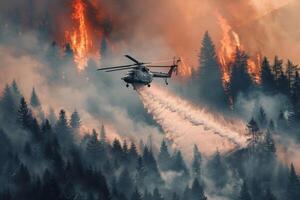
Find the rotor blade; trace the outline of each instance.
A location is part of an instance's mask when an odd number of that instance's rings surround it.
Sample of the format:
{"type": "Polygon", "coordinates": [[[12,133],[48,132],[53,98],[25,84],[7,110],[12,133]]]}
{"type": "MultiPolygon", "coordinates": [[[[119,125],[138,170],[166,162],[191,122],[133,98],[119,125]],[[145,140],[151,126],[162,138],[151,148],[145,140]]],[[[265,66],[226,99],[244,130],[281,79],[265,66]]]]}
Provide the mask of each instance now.
{"type": "Polygon", "coordinates": [[[175,66],[173,65],[168,65],[170,66],[164,65],[155,65],[157,66],[151,65],[147,65],[147,67],[151,67],[164,68],[169,68],[175,66]]]}
{"type": "Polygon", "coordinates": [[[103,70],[114,69],[128,67],[135,66],[139,64],[131,64],[129,65],[123,65],[119,66],[109,67],[101,68],[97,69],[98,71],[103,70]]]}
{"type": "Polygon", "coordinates": [[[126,55],[124,56],[131,60],[137,64],[139,64],[141,63],[129,55],[126,55]]]}
{"type": "Polygon", "coordinates": [[[106,72],[111,72],[124,70],[133,69],[137,67],[127,67],[127,68],[113,69],[105,71],[106,72]]]}

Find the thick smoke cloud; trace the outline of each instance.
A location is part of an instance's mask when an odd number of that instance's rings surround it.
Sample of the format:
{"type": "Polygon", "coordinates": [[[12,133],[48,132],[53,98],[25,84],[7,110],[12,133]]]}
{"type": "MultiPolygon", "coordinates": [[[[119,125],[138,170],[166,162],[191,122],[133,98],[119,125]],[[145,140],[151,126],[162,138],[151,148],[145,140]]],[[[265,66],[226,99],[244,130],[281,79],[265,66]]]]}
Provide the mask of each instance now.
{"type": "MultiPolygon", "coordinates": [[[[103,32],[96,36],[100,38],[102,34],[106,35],[113,44],[115,49],[119,49],[121,52],[125,49],[134,53],[138,54],[139,50],[156,49],[163,47],[168,47],[166,52],[158,57],[172,56],[176,54],[184,57],[187,63],[192,66],[197,67],[197,56],[200,44],[201,37],[206,30],[209,30],[218,46],[218,42],[222,36],[222,32],[219,26],[216,16],[216,11],[224,16],[233,28],[240,36],[244,47],[251,53],[261,52],[269,56],[276,54],[280,54],[285,58],[290,58],[296,62],[300,62],[296,54],[299,50],[299,45],[297,39],[300,35],[299,31],[295,31],[298,17],[299,2],[295,0],[278,0],[274,1],[268,0],[259,1],[255,0],[240,1],[218,0],[190,0],[185,2],[178,0],[173,1],[169,0],[158,3],[150,0],[143,1],[97,0],[85,1],[88,9],[88,17],[90,24],[96,32],[103,32]],[[287,48],[293,43],[294,49],[287,48]],[[285,19],[289,19],[287,24],[285,19]]],[[[70,29],[72,25],[71,13],[72,9],[71,4],[72,0],[54,1],[45,0],[39,1],[35,0],[21,1],[0,2],[2,19],[7,20],[16,21],[27,28],[39,28],[43,23],[49,31],[49,36],[63,44],[65,31],[70,29]]]]}
{"type": "Polygon", "coordinates": [[[68,118],[75,109],[79,112],[82,119],[82,133],[89,131],[93,128],[100,129],[102,123],[104,123],[110,140],[116,137],[126,138],[137,142],[141,139],[146,140],[149,134],[155,135],[153,143],[155,145],[159,144],[161,131],[149,121],[141,103],[135,91],[127,89],[120,80],[121,75],[117,74],[107,77],[106,74],[96,73],[96,66],[92,62],[86,72],[78,73],[75,65],[72,60],[59,66],[59,70],[54,66],[50,66],[46,59],[47,53],[51,47],[47,44],[37,40],[35,34],[28,33],[16,38],[16,41],[11,41],[7,38],[1,37],[1,40],[6,40],[5,44],[0,44],[0,57],[1,61],[0,72],[0,89],[4,88],[5,84],[9,84],[16,79],[22,93],[28,101],[32,89],[34,86],[42,103],[43,109],[47,117],[49,109],[53,107],[57,115],[60,109],[67,109],[68,118]]]}

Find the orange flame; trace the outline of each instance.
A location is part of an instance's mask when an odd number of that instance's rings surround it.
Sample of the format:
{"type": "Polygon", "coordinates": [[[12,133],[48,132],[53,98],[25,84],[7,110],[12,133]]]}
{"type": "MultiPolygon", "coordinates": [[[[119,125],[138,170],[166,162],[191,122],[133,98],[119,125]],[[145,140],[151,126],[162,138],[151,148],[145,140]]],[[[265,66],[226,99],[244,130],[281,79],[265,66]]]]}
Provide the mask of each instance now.
{"type": "Polygon", "coordinates": [[[250,58],[249,60],[248,58],[248,72],[251,76],[256,84],[260,84],[261,83],[261,79],[260,75],[261,71],[261,56],[258,52],[256,55],[256,59],[255,60],[250,58]]]}
{"type": "Polygon", "coordinates": [[[223,36],[220,42],[222,44],[221,45],[218,51],[219,62],[220,62],[223,74],[223,84],[226,85],[230,80],[230,63],[232,63],[234,58],[233,56],[236,49],[237,48],[241,48],[240,40],[238,34],[232,30],[232,28],[224,17],[217,13],[217,18],[223,33],[223,36]]]}
{"type": "MultiPolygon", "coordinates": [[[[240,41],[240,38],[238,34],[234,31],[225,18],[218,13],[216,13],[217,18],[223,33],[223,34],[222,38],[220,42],[221,45],[218,51],[218,55],[220,64],[223,72],[223,85],[226,86],[229,82],[231,77],[230,76],[231,71],[230,66],[231,64],[234,60],[234,53],[236,50],[236,48],[243,49],[243,47],[240,41]]],[[[256,54],[256,58],[249,58],[248,61],[248,72],[251,76],[252,77],[254,82],[258,84],[260,83],[260,66],[261,58],[260,54],[256,54]]]]}
{"type": "Polygon", "coordinates": [[[185,63],[182,57],[180,57],[181,62],[179,67],[178,69],[178,73],[180,77],[181,78],[185,79],[191,76],[192,74],[192,70],[190,66],[185,63]]]}
{"type": "Polygon", "coordinates": [[[75,23],[75,29],[74,27],[72,31],[66,31],[65,34],[66,39],[70,44],[72,48],[74,55],[74,60],[76,63],[79,71],[81,71],[85,69],[87,65],[89,57],[90,58],[97,58],[100,56],[98,52],[94,50],[92,37],[89,30],[86,15],[86,4],[82,1],[84,0],[74,0],[72,6],[73,10],[72,17],[75,23]]]}

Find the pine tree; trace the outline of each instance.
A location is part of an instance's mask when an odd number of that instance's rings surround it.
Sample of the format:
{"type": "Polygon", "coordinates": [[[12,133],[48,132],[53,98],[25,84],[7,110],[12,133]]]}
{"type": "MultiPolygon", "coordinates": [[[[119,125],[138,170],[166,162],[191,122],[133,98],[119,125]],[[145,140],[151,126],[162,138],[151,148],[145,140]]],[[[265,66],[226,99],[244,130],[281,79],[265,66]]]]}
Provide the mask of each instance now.
{"type": "Polygon", "coordinates": [[[167,144],[166,144],[165,140],[162,140],[160,148],[160,151],[158,157],[158,162],[159,166],[162,171],[165,171],[170,169],[171,157],[168,150],[167,144]]]}
{"type": "Polygon", "coordinates": [[[191,200],[206,200],[207,198],[204,193],[203,187],[202,187],[197,179],[198,178],[195,178],[192,185],[191,192],[191,198],[192,196],[191,200]]]}
{"type": "Polygon", "coordinates": [[[283,129],[287,129],[288,127],[288,122],[283,111],[281,110],[280,110],[277,121],[277,124],[278,128],[283,129]]]}
{"type": "Polygon", "coordinates": [[[0,193],[0,199],[7,200],[12,200],[13,199],[12,196],[11,192],[9,190],[5,189],[6,190],[2,190],[0,193]]]}
{"type": "Polygon", "coordinates": [[[60,134],[65,134],[69,132],[69,126],[65,111],[62,109],[59,114],[59,118],[56,124],[55,128],[57,133],[60,134]]]}
{"type": "Polygon", "coordinates": [[[193,154],[192,168],[193,174],[196,178],[200,178],[201,174],[201,167],[202,157],[200,151],[198,149],[197,145],[194,145],[193,154]]]}
{"type": "Polygon", "coordinates": [[[265,56],[262,63],[261,76],[261,83],[263,90],[263,91],[268,92],[274,92],[275,90],[275,79],[273,74],[272,74],[270,65],[268,60],[265,56]]]}
{"type": "Polygon", "coordinates": [[[267,117],[264,109],[262,108],[264,107],[260,107],[259,111],[258,120],[258,121],[260,125],[260,127],[265,128],[267,127],[267,117]]]}
{"type": "Polygon", "coordinates": [[[86,149],[89,154],[92,158],[93,159],[99,159],[101,156],[101,147],[98,139],[98,135],[96,131],[93,128],[92,134],[87,143],[87,145],[86,149]]]}
{"type": "Polygon", "coordinates": [[[261,135],[262,135],[258,126],[257,122],[252,118],[248,123],[247,125],[248,131],[248,135],[251,137],[248,139],[249,145],[250,147],[251,145],[253,152],[258,143],[261,135]]]}
{"type": "Polygon", "coordinates": [[[100,140],[102,143],[106,143],[107,141],[107,139],[105,127],[103,123],[101,126],[100,136],[100,140]]]}
{"type": "Polygon", "coordinates": [[[188,171],[186,165],[184,161],[180,150],[176,151],[172,157],[172,170],[179,172],[183,172],[186,175],[188,175],[188,171]]]}
{"type": "Polygon", "coordinates": [[[240,194],[238,198],[238,200],[251,200],[251,197],[249,193],[248,188],[245,181],[244,182],[241,189],[240,194]]]}
{"type": "Polygon", "coordinates": [[[142,158],[140,155],[137,160],[136,175],[136,184],[142,187],[143,185],[144,187],[144,181],[147,174],[143,159],[142,158]]]}
{"type": "Polygon", "coordinates": [[[75,129],[73,130],[78,130],[80,128],[81,124],[81,122],[79,114],[76,109],[72,114],[71,116],[70,123],[71,128],[75,129]]]}
{"type": "Polygon", "coordinates": [[[137,189],[137,187],[132,194],[131,199],[132,200],[142,200],[143,199],[142,196],[137,189]]]}
{"type": "Polygon", "coordinates": [[[33,87],[30,100],[30,105],[34,108],[36,108],[41,106],[40,101],[37,95],[34,87],[33,87]]]}
{"type": "Polygon", "coordinates": [[[268,188],[263,197],[263,200],[277,200],[277,199],[271,191],[270,188],[268,188]]]}
{"type": "Polygon", "coordinates": [[[21,164],[17,170],[15,176],[15,180],[17,185],[22,186],[27,185],[25,184],[30,184],[31,178],[31,176],[30,176],[28,168],[23,164],[21,164]]]}
{"type": "Polygon", "coordinates": [[[55,113],[53,108],[50,107],[49,110],[48,118],[50,123],[52,124],[50,125],[55,125],[57,122],[57,117],[55,113]]]}
{"type": "Polygon", "coordinates": [[[123,155],[123,152],[121,144],[119,140],[118,139],[114,139],[112,146],[112,150],[113,154],[114,155],[116,159],[121,159],[123,155]]]}
{"type": "Polygon", "coordinates": [[[17,84],[15,80],[13,80],[11,84],[11,88],[12,94],[15,100],[15,104],[18,104],[19,103],[22,96],[22,95],[17,84]]]}
{"type": "Polygon", "coordinates": [[[160,182],[161,180],[160,174],[158,169],[156,160],[155,159],[152,151],[148,149],[147,145],[144,149],[143,154],[143,160],[146,167],[147,175],[150,175],[147,177],[151,178],[151,181],[156,181],[160,182]]]}
{"type": "Polygon", "coordinates": [[[159,200],[164,200],[164,199],[160,193],[157,187],[156,187],[153,192],[153,196],[152,199],[159,200]]]}
{"type": "Polygon", "coordinates": [[[283,62],[282,60],[277,57],[279,56],[275,56],[274,61],[274,63],[272,67],[272,71],[274,75],[274,79],[277,80],[278,80],[283,70],[282,69],[283,62]]]}
{"type": "Polygon", "coordinates": [[[174,192],[172,196],[172,200],[180,200],[180,197],[174,192]]]}
{"type": "Polygon", "coordinates": [[[293,108],[293,112],[295,116],[295,121],[296,123],[300,121],[300,78],[299,73],[297,70],[295,74],[295,79],[293,85],[292,84],[291,100],[293,108]]]}
{"type": "Polygon", "coordinates": [[[276,149],[275,143],[272,136],[272,132],[269,130],[267,130],[265,134],[264,141],[263,140],[264,149],[265,153],[268,153],[266,154],[273,157],[274,155],[275,157],[276,149]]]}
{"type": "MultiPolygon", "coordinates": [[[[199,90],[197,91],[198,97],[202,101],[213,108],[218,107],[216,108],[224,109],[226,105],[226,98],[223,87],[222,80],[222,74],[221,69],[218,63],[214,44],[207,31],[204,35],[202,42],[201,47],[199,58],[199,64],[200,64],[198,73],[197,73],[195,78],[197,79],[198,83],[199,90]],[[213,88],[213,91],[207,92],[207,88],[213,88]]],[[[195,82],[191,83],[195,85],[195,82]]]]}
{"type": "Polygon", "coordinates": [[[297,68],[298,66],[293,64],[289,59],[286,66],[286,75],[288,83],[288,91],[290,95],[292,91],[292,86],[294,82],[297,68]]]}
{"type": "Polygon", "coordinates": [[[4,119],[8,122],[13,120],[15,116],[16,110],[14,99],[10,88],[8,85],[6,85],[3,91],[2,97],[0,102],[1,110],[3,114],[4,119]]]}
{"type": "Polygon", "coordinates": [[[281,70],[277,82],[278,91],[281,93],[289,96],[290,94],[289,81],[283,70],[281,70]]]}
{"type": "Polygon", "coordinates": [[[131,142],[130,148],[129,151],[129,157],[132,161],[136,161],[136,160],[138,156],[137,150],[136,146],[134,142],[131,142]]]}
{"type": "Polygon", "coordinates": [[[269,123],[268,128],[270,131],[274,131],[275,129],[275,125],[273,120],[271,119],[269,123]]]}
{"type": "Polygon", "coordinates": [[[300,184],[299,177],[297,175],[293,164],[291,164],[289,177],[288,180],[287,192],[286,193],[287,200],[298,200],[300,195],[300,184]]]}
{"type": "Polygon", "coordinates": [[[248,56],[245,52],[240,50],[241,49],[237,48],[235,54],[234,61],[232,64],[231,69],[232,67],[231,78],[229,84],[229,93],[234,103],[236,100],[236,98],[239,93],[244,92],[242,93],[247,93],[252,86],[252,81],[250,76],[247,70],[248,64],[248,56]]]}
{"type": "Polygon", "coordinates": [[[33,135],[33,137],[35,140],[36,141],[40,141],[42,138],[40,127],[38,122],[36,118],[33,118],[32,123],[30,129],[33,135]]]}
{"type": "Polygon", "coordinates": [[[29,129],[31,127],[32,123],[32,117],[30,109],[28,107],[24,97],[22,97],[20,103],[20,105],[18,111],[17,119],[19,123],[23,128],[27,128],[29,129]]]}
{"type": "Polygon", "coordinates": [[[125,168],[120,175],[118,181],[117,185],[120,192],[124,193],[125,194],[130,194],[132,193],[134,188],[133,187],[133,181],[127,169],[125,168]]]}
{"type": "Polygon", "coordinates": [[[228,180],[227,168],[218,150],[208,163],[207,170],[208,168],[208,175],[214,182],[217,188],[223,188],[226,184],[228,180]]]}

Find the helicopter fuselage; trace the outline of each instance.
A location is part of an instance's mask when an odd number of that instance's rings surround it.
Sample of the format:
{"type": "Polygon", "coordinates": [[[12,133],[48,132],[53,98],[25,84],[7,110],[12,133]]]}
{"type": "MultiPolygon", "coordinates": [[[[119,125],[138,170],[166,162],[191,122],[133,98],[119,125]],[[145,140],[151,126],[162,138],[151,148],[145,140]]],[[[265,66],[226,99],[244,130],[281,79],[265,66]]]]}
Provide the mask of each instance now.
{"type": "Polygon", "coordinates": [[[141,70],[136,69],[128,71],[127,73],[123,78],[122,76],[122,80],[129,84],[137,84],[148,85],[152,82],[153,78],[153,74],[146,68],[142,68],[141,70]]]}

